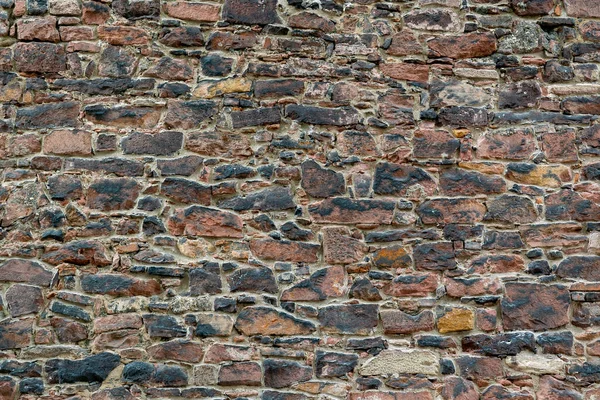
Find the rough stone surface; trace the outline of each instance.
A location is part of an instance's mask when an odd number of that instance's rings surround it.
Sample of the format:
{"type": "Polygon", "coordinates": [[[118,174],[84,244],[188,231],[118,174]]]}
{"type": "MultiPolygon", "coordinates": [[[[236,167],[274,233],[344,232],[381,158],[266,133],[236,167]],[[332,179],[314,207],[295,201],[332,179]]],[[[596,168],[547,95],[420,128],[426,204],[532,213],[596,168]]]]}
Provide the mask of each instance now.
{"type": "Polygon", "coordinates": [[[596,400],[600,398],[600,131],[600,7],[597,0],[221,0],[0,0],[0,398],[27,400],[239,399],[272,400],[596,400]]]}

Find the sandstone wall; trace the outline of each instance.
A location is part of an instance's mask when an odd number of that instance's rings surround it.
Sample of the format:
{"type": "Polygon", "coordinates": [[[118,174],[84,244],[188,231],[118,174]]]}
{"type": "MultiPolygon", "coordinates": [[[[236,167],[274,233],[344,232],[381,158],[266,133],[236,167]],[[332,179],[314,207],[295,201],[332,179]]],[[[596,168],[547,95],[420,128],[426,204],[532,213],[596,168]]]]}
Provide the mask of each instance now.
{"type": "Polygon", "coordinates": [[[336,400],[567,400],[600,399],[600,173],[600,0],[287,0],[194,0],[0,0],[0,399],[189,399],[336,400]]]}

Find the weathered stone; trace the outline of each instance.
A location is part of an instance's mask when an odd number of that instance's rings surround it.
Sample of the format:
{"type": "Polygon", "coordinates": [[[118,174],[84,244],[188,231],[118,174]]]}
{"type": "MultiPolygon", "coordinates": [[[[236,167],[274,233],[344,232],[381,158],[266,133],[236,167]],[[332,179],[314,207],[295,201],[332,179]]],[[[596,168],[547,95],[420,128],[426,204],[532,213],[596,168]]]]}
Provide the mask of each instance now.
{"type": "Polygon", "coordinates": [[[151,346],[147,350],[149,355],[156,360],[172,360],[190,363],[198,363],[201,361],[204,354],[202,346],[200,344],[184,340],[175,340],[167,342],[161,343],[151,346]]]}
{"type": "Polygon", "coordinates": [[[0,350],[17,349],[28,347],[30,344],[30,340],[33,330],[33,325],[34,319],[9,319],[7,318],[0,322],[0,350]]]}
{"type": "Polygon", "coordinates": [[[427,82],[429,77],[429,68],[427,65],[423,65],[408,63],[385,63],[379,66],[383,74],[393,79],[420,82],[427,82]]]}
{"type": "Polygon", "coordinates": [[[18,108],[16,117],[15,126],[22,129],[57,128],[58,127],[74,127],[79,125],[78,119],[79,113],[79,104],[75,102],[63,102],[54,104],[44,104],[35,106],[18,108]]]}
{"type": "Polygon", "coordinates": [[[459,140],[445,130],[420,130],[415,132],[413,140],[413,154],[415,157],[426,158],[454,158],[456,153],[459,148],[460,144],[459,140]]]}
{"type": "Polygon", "coordinates": [[[465,223],[470,224],[482,221],[486,211],[486,207],[478,200],[466,198],[455,198],[451,199],[435,199],[424,202],[416,210],[418,215],[425,224],[456,223],[465,223]]]}
{"type": "Polygon", "coordinates": [[[98,180],[91,184],[88,190],[88,196],[86,205],[90,208],[106,211],[123,210],[130,209],[134,207],[141,188],[135,180],[124,178],[117,178],[113,179],[104,179],[98,180]]]}
{"type": "Polygon", "coordinates": [[[16,317],[27,314],[39,312],[45,302],[40,288],[33,286],[17,284],[10,287],[6,292],[5,296],[9,311],[12,317],[16,317]]]}
{"type": "Polygon", "coordinates": [[[244,127],[268,125],[277,124],[281,122],[281,116],[279,107],[272,107],[268,108],[261,108],[254,110],[250,110],[231,113],[232,123],[233,128],[236,129],[244,127]]]}
{"type": "Polygon", "coordinates": [[[211,201],[211,196],[212,192],[210,187],[201,184],[194,181],[180,178],[166,178],[161,185],[161,194],[165,196],[174,202],[189,204],[194,204],[209,205],[211,201]]]}
{"type": "Polygon", "coordinates": [[[84,292],[102,294],[107,294],[120,297],[125,296],[150,296],[155,295],[161,292],[161,287],[159,282],[155,280],[145,280],[114,274],[95,274],[97,275],[86,274],[81,279],[82,288],[84,292]]]}
{"type": "Polygon", "coordinates": [[[273,272],[270,268],[262,267],[257,268],[245,268],[239,269],[229,276],[227,280],[231,291],[233,292],[240,291],[276,293],[278,289],[273,272]]]}
{"type": "Polygon", "coordinates": [[[322,229],[323,237],[323,256],[326,262],[333,264],[349,264],[360,260],[365,254],[367,249],[365,245],[359,240],[350,236],[350,231],[344,227],[328,227],[322,229]]]}
{"type": "Polygon", "coordinates": [[[33,261],[17,259],[9,259],[0,264],[0,281],[7,282],[20,282],[40,286],[49,287],[53,279],[53,273],[47,270],[40,264],[33,261]]]}
{"type": "Polygon", "coordinates": [[[544,200],[546,207],[546,219],[551,221],[560,220],[595,221],[600,217],[600,204],[583,196],[586,195],[570,189],[561,189],[555,193],[545,196],[544,200]]]}
{"type": "Polygon", "coordinates": [[[17,43],[14,48],[14,54],[13,58],[17,69],[20,72],[53,73],[58,73],[67,69],[66,62],[66,54],[63,46],[47,43],[41,43],[31,42],[29,43],[17,43]]]}
{"type": "Polygon", "coordinates": [[[412,266],[412,260],[406,249],[400,245],[395,245],[377,250],[372,256],[372,260],[374,265],[379,268],[406,268],[412,266]]]}
{"type": "Polygon", "coordinates": [[[112,45],[118,46],[127,45],[143,45],[149,42],[150,38],[146,31],[141,28],[125,26],[109,26],[103,25],[98,27],[98,37],[112,45]]]}
{"type": "Polygon", "coordinates": [[[108,352],[104,352],[79,360],[55,359],[48,360],[45,365],[45,371],[49,383],[58,383],[93,382],[102,383],[108,376],[120,363],[120,356],[108,352]]]}
{"type": "Polygon", "coordinates": [[[533,333],[506,333],[493,336],[480,334],[467,336],[463,337],[462,344],[464,350],[478,353],[489,356],[498,356],[503,357],[511,355],[516,355],[525,350],[535,351],[535,342],[533,333]]]}
{"type": "Polygon", "coordinates": [[[98,71],[98,75],[113,78],[125,78],[133,75],[137,67],[137,58],[131,51],[125,48],[108,45],[102,52],[99,60],[98,71]]]}
{"type": "Polygon", "coordinates": [[[316,203],[309,204],[308,210],[314,222],[323,223],[354,224],[366,223],[367,224],[389,224],[391,223],[395,206],[393,202],[382,200],[357,200],[339,197],[336,197],[316,203]]]}
{"type": "Polygon", "coordinates": [[[440,175],[439,185],[444,194],[450,196],[472,196],[480,194],[490,195],[491,194],[499,194],[506,191],[506,183],[500,176],[488,175],[473,171],[466,171],[460,168],[455,168],[447,171],[440,175]]]}
{"type": "Polygon", "coordinates": [[[436,190],[436,184],[430,174],[420,168],[399,164],[381,163],[376,166],[373,189],[376,194],[415,197],[422,195],[429,196],[433,195],[436,190]]]}
{"type": "Polygon", "coordinates": [[[344,267],[340,266],[334,266],[318,270],[307,279],[300,282],[289,289],[282,291],[281,298],[282,301],[319,301],[324,300],[330,297],[340,297],[344,292],[344,286],[345,274],[344,267]]]}
{"type": "Polygon", "coordinates": [[[400,350],[385,350],[365,363],[359,369],[359,373],[364,376],[404,374],[413,374],[436,375],[439,373],[439,357],[431,351],[417,350],[408,351],[400,350]]]}
{"type": "Polygon", "coordinates": [[[251,193],[245,196],[239,196],[223,201],[218,204],[219,207],[236,211],[256,210],[265,211],[283,210],[296,207],[295,206],[291,192],[287,187],[275,186],[257,192],[251,193]]]}
{"type": "Polygon", "coordinates": [[[515,0],[511,0],[511,6],[517,15],[526,16],[543,15],[547,15],[553,10],[554,6],[554,2],[551,0],[531,0],[525,1],[515,0]]]}
{"type": "Polygon", "coordinates": [[[383,291],[388,295],[396,297],[410,297],[408,296],[424,297],[436,291],[438,284],[438,280],[435,274],[420,274],[418,275],[401,275],[395,278],[388,284],[384,287],[383,291]]]}
{"type": "Polygon", "coordinates": [[[568,167],[560,165],[561,166],[548,166],[524,163],[510,163],[507,167],[506,177],[509,179],[519,183],[544,186],[555,188],[560,187],[563,182],[571,181],[571,173],[568,167]]]}
{"type": "Polygon", "coordinates": [[[565,0],[565,5],[567,14],[572,17],[588,17],[595,18],[600,17],[600,5],[593,3],[589,3],[583,0],[565,0]]]}
{"type": "Polygon", "coordinates": [[[444,385],[441,393],[444,400],[475,400],[479,399],[479,395],[475,384],[469,381],[459,377],[449,377],[444,380],[444,385]]]}
{"type": "Polygon", "coordinates": [[[48,154],[67,155],[88,155],[92,154],[91,132],[79,130],[55,130],[44,137],[43,146],[43,151],[48,154]]]}
{"type": "Polygon", "coordinates": [[[277,2],[273,0],[268,0],[264,2],[259,2],[255,0],[226,0],[223,7],[223,18],[227,21],[232,23],[250,25],[262,25],[275,24],[280,22],[276,8],[277,2]]]}
{"type": "Polygon", "coordinates": [[[195,236],[216,237],[228,237],[237,238],[242,237],[242,222],[241,218],[234,214],[206,207],[198,206],[191,206],[185,209],[177,209],[173,215],[168,219],[168,228],[171,233],[175,235],[195,236]]]}
{"type": "Polygon", "coordinates": [[[127,136],[121,142],[121,146],[125,154],[150,154],[160,156],[171,155],[181,150],[183,142],[183,135],[181,132],[169,131],[162,131],[155,134],[145,134],[137,132],[127,136]]]}
{"type": "Polygon", "coordinates": [[[474,32],[457,36],[441,36],[427,42],[427,44],[433,56],[438,57],[447,57],[459,59],[468,58],[489,56],[495,52],[497,48],[497,44],[495,36],[490,33],[481,33],[474,32]]]}
{"type": "Polygon", "coordinates": [[[316,330],[315,326],[309,321],[299,319],[289,314],[270,307],[257,306],[255,307],[247,307],[239,313],[234,327],[240,332],[246,335],[269,335],[274,336],[297,335],[303,335],[310,334],[316,330]]]}
{"type": "Polygon", "coordinates": [[[350,305],[334,305],[320,308],[318,314],[318,319],[321,326],[321,331],[342,334],[368,335],[378,325],[378,305],[370,304],[354,304],[350,305]]]}
{"type": "Polygon", "coordinates": [[[154,107],[138,106],[113,106],[113,107],[102,105],[91,105],[84,108],[85,118],[94,123],[118,127],[128,127],[151,128],[155,127],[161,117],[160,109],[154,107]]]}
{"type": "Polygon", "coordinates": [[[472,330],[474,327],[474,314],[472,310],[461,308],[451,308],[440,318],[437,321],[437,326],[440,333],[463,331],[472,330]]]}
{"type": "Polygon", "coordinates": [[[190,2],[183,2],[178,1],[174,2],[170,2],[164,5],[164,9],[165,13],[172,17],[181,19],[199,22],[215,22],[219,20],[220,6],[214,4],[190,2]]]}
{"type": "Polygon", "coordinates": [[[233,134],[229,133],[211,132],[194,132],[189,135],[186,141],[186,149],[199,154],[211,156],[230,157],[232,156],[241,157],[251,156],[252,152],[248,138],[244,135],[233,134]]]}
{"type": "Polygon", "coordinates": [[[313,374],[312,366],[304,366],[297,362],[293,361],[283,360],[267,359],[263,361],[264,375],[264,382],[267,387],[278,388],[289,387],[296,383],[306,381],[311,379],[313,374]]]}
{"type": "Polygon", "coordinates": [[[320,248],[318,244],[303,242],[299,242],[284,240],[262,239],[254,239],[250,241],[250,249],[255,256],[262,259],[280,261],[303,262],[316,262],[318,259],[318,252],[320,248]]]}
{"type": "Polygon", "coordinates": [[[430,106],[435,107],[448,107],[457,106],[480,107],[488,105],[491,101],[491,97],[484,89],[458,80],[453,79],[448,81],[444,81],[436,80],[431,83],[430,90],[431,95],[430,106]]]}
{"type": "Polygon", "coordinates": [[[53,265],[59,265],[63,263],[69,263],[77,265],[86,265],[90,264],[100,266],[106,266],[111,264],[111,259],[107,253],[107,249],[101,244],[97,242],[84,240],[82,241],[76,241],[57,247],[53,247],[48,249],[41,258],[41,260],[53,265]]]}
{"type": "Polygon", "coordinates": [[[334,108],[323,108],[310,106],[296,105],[287,105],[285,111],[285,115],[290,118],[299,122],[304,123],[318,125],[325,125],[344,126],[359,124],[360,116],[355,108],[350,107],[334,108]]]}
{"type": "Polygon", "coordinates": [[[408,314],[402,311],[396,310],[380,310],[380,316],[385,334],[410,334],[421,331],[431,331],[434,327],[434,317],[432,311],[423,311],[415,315],[408,314]]]}
{"type": "Polygon", "coordinates": [[[498,99],[498,107],[502,109],[507,108],[517,109],[534,107],[541,96],[541,90],[537,82],[533,81],[525,81],[521,82],[513,83],[506,86],[500,91],[498,99]]]}
{"type": "Polygon", "coordinates": [[[344,194],[345,190],[345,181],[343,175],[330,169],[323,168],[316,162],[312,160],[302,162],[302,179],[301,184],[303,189],[311,196],[321,198],[325,198],[344,194]]]}
{"type": "Polygon", "coordinates": [[[150,337],[169,338],[184,337],[187,333],[187,329],[174,318],[173,316],[156,314],[146,314],[142,316],[143,318],[143,323],[150,337]]]}
{"type": "Polygon", "coordinates": [[[501,303],[503,322],[505,330],[532,330],[537,331],[555,328],[563,326],[569,322],[568,312],[570,301],[569,291],[564,286],[558,285],[546,285],[530,283],[507,283],[505,286],[506,293],[501,303]]]}
{"type": "Polygon", "coordinates": [[[219,369],[218,380],[219,385],[228,386],[236,386],[240,385],[251,386],[261,386],[262,372],[260,364],[253,362],[240,362],[238,363],[233,363],[228,365],[224,365],[219,369]]]}
{"type": "Polygon", "coordinates": [[[537,211],[532,201],[525,197],[512,195],[502,195],[497,197],[492,201],[487,203],[487,212],[484,217],[484,220],[489,221],[509,223],[524,224],[534,222],[537,220],[537,211]]]}

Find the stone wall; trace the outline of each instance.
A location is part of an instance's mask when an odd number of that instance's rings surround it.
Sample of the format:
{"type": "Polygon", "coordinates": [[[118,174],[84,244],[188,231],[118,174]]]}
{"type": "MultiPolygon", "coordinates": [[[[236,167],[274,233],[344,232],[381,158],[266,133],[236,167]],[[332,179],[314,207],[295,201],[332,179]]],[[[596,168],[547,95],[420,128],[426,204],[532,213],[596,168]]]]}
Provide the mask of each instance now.
{"type": "Polygon", "coordinates": [[[600,400],[600,199],[600,11],[600,0],[313,0],[99,0],[0,0],[0,350],[0,399],[68,399],[119,400],[143,399],[382,400],[600,400]]]}

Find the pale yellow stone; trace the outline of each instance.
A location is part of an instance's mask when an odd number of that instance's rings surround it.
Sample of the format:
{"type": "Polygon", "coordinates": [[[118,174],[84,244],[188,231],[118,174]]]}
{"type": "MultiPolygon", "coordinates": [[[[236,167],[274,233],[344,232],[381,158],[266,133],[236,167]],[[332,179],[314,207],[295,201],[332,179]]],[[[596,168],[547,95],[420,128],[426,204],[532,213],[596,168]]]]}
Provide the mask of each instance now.
{"type": "Polygon", "coordinates": [[[536,375],[556,375],[563,374],[565,371],[566,362],[555,355],[532,354],[523,352],[507,359],[507,364],[512,368],[528,373],[536,375]]]}
{"type": "Polygon", "coordinates": [[[186,257],[195,258],[201,257],[205,255],[210,252],[214,252],[215,248],[211,243],[203,239],[193,239],[181,238],[177,243],[177,247],[180,253],[186,257]]]}
{"type": "Polygon", "coordinates": [[[225,94],[232,93],[249,92],[251,89],[252,81],[242,78],[232,78],[228,79],[215,81],[204,81],[200,82],[193,92],[193,96],[200,98],[213,98],[225,94]]]}
{"type": "Polygon", "coordinates": [[[434,353],[429,351],[417,350],[408,351],[402,350],[386,350],[368,361],[360,368],[359,373],[364,376],[404,374],[414,374],[437,375],[439,372],[439,356],[434,353]]]}
{"type": "Polygon", "coordinates": [[[471,132],[467,129],[454,129],[452,132],[453,135],[458,138],[462,138],[468,135],[471,132]]]}
{"type": "Polygon", "coordinates": [[[474,314],[472,310],[461,308],[454,308],[438,320],[438,329],[440,333],[454,332],[472,330],[474,326],[474,314]]]}

